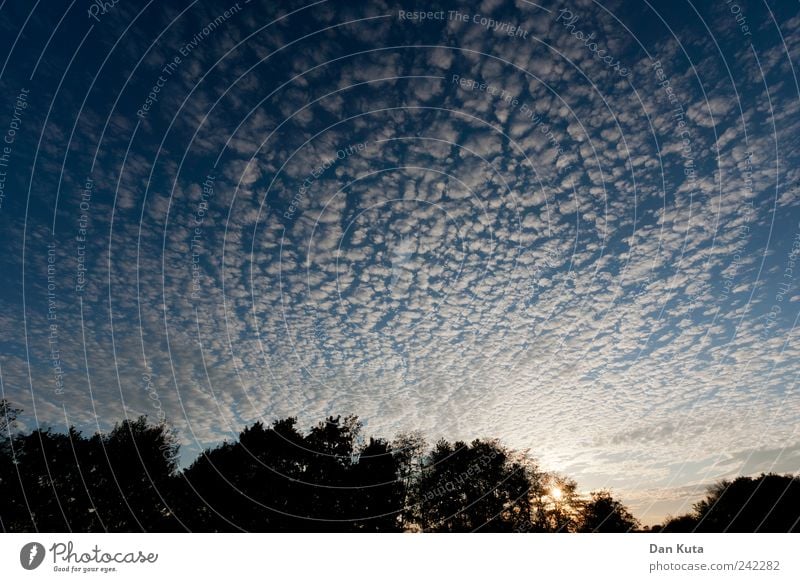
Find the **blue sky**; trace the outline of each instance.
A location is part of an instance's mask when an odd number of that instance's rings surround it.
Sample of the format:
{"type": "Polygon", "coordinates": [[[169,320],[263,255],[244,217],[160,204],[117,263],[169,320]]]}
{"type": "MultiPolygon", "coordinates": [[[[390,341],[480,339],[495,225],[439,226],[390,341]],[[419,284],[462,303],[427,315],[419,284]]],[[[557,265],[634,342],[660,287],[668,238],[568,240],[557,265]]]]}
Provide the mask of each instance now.
{"type": "Polygon", "coordinates": [[[582,489],[613,488],[646,523],[684,510],[720,476],[800,469],[798,374],[800,85],[797,81],[800,17],[793,3],[582,2],[546,3],[491,1],[421,5],[375,2],[359,7],[343,2],[242,2],[110,3],[0,4],[4,64],[0,72],[1,179],[0,230],[2,285],[0,370],[4,395],[25,409],[24,426],[74,424],[90,432],[126,416],[163,414],[179,433],[187,458],[256,421],[297,414],[304,426],[329,414],[358,414],[372,435],[419,429],[431,439],[494,436],[577,479],[582,489]]]}

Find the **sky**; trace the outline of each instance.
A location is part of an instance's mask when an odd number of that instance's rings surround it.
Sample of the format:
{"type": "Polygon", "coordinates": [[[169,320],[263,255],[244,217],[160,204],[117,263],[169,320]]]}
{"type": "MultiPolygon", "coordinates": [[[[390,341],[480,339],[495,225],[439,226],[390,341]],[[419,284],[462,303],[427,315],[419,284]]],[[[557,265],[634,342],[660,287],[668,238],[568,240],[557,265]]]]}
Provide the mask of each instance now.
{"type": "Polygon", "coordinates": [[[493,437],[576,479],[582,491],[609,487],[647,524],[686,511],[716,479],[745,474],[799,471],[800,253],[800,10],[795,2],[572,1],[386,2],[97,2],[1,2],[0,7],[0,274],[0,394],[22,409],[21,426],[106,430],[121,419],[145,414],[175,427],[187,460],[252,423],[296,415],[304,428],[330,415],[358,414],[368,434],[386,436],[417,429],[432,441],[493,437]]]}

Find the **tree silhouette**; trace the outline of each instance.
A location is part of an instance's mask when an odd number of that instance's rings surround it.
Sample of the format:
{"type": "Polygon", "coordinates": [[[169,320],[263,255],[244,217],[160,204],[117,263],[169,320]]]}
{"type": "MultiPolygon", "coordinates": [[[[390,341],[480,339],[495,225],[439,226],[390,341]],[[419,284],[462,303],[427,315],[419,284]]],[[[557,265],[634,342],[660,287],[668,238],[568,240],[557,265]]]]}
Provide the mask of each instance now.
{"type": "MultiPolygon", "coordinates": [[[[402,434],[391,441],[376,437],[362,438],[362,425],[356,416],[330,417],[302,433],[293,417],[277,420],[267,427],[259,421],[243,429],[236,438],[204,451],[187,467],[179,471],[177,437],[164,423],[150,424],[145,417],[125,420],[108,432],[85,436],[72,426],[64,433],[42,428],[24,434],[14,429],[19,410],[0,400],[0,532],[264,531],[275,532],[388,532],[405,531],[454,532],[626,532],[639,528],[638,520],[607,491],[594,492],[586,501],[579,495],[576,482],[559,474],[542,472],[526,452],[511,451],[495,440],[449,441],[441,439],[429,449],[420,433],[402,434]]],[[[780,532],[797,531],[800,520],[800,477],[763,474],[758,478],[742,477],[713,485],[690,514],[673,518],[649,531],[685,532],[756,531],[780,532]]]]}
{"type": "Polygon", "coordinates": [[[352,469],[355,464],[356,446],[355,440],[359,435],[361,427],[356,417],[348,417],[343,420],[339,417],[331,417],[312,428],[305,440],[306,450],[309,454],[302,479],[308,484],[305,508],[300,514],[318,521],[314,530],[331,531],[350,531],[358,528],[354,524],[342,521],[353,517],[350,500],[353,493],[349,488],[358,486],[353,478],[352,469]]]}
{"type": "Polygon", "coordinates": [[[277,421],[267,430],[259,422],[245,429],[235,444],[226,443],[201,455],[183,474],[187,482],[181,485],[193,505],[199,499],[206,506],[202,513],[187,517],[191,529],[203,531],[234,531],[239,528],[249,531],[399,531],[404,492],[393,450],[385,440],[374,438],[361,447],[357,442],[361,427],[356,417],[331,417],[312,428],[306,436],[295,430],[296,418],[277,421]]]}
{"type": "Polygon", "coordinates": [[[110,531],[166,531],[170,529],[171,516],[162,496],[168,491],[176,463],[177,443],[164,425],[151,425],[143,418],[121,422],[107,435],[97,434],[88,439],[72,427],[65,434],[46,429],[13,436],[6,451],[0,457],[0,486],[4,492],[0,499],[0,518],[6,531],[35,531],[48,532],[71,531],[91,532],[110,531]]]}
{"type": "Polygon", "coordinates": [[[290,531],[299,530],[296,516],[303,516],[304,507],[297,504],[308,492],[301,479],[310,458],[302,435],[295,429],[296,419],[290,418],[275,422],[268,430],[259,422],[242,431],[236,443],[225,443],[200,455],[183,473],[184,481],[179,486],[186,501],[181,507],[188,527],[194,531],[290,531]],[[195,505],[201,505],[202,511],[194,512],[195,505]]]}
{"type": "Polygon", "coordinates": [[[426,531],[447,532],[464,532],[479,531],[492,532],[513,531],[519,528],[522,522],[530,521],[530,495],[531,485],[528,474],[523,466],[510,459],[507,451],[495,442],[476,440],[470,445],[460,441],[453,444],[441,439],[424,461],[419,482],[419,500],[422,530],[426,531]]]}
{"type": "Polygon", "coordinates": [[[72,441],[80,439],[80,434],[71,431],[67,434],[37,430],[25,435],[16,435],[11,442],[12,458],[3,463],[2,478],[5,485],[0,514],[7,531],[68,531],[73,526],[84,531],[97,531],[88,513],[89,505],[86,496],[86,491],[77,473],[72,441]]]}
{"type": "Polygon", "coordinates": [[[405,497],[402,476],[399,471],[399,464],[391,445],[384,440],[370,438],[370,443],[361,449],[358,462],[353,465],[351,483],[355,488],[350,491],[352,514],[358,516],[361,520],[357,525],[358,531],[402,531],[402,513],[405,497]]]}
{"type": "Polygon", "coordinates": [[[18,414],[23,410],[12,407],[8,400],[4,399],[0,399],[0,447],[7,445],[11,437],[11,432],[15,427],[18,414]]]}
{"type": "Polygon", "coordinates": [[[420,480],[418,476],[422,473],[423,459],[427,445],[420,432],[413,433],[402,433],[395,438],[391,445],[397,468],[397,473],[402,499],[402,505],[399,517],[401,529],[409,531],[417,531],[422,519],[421,506],[417,501],[420,497],[420,480]]]}
{"type": "Polygon", "coordinates": [[[666,533],[690,533],[694,531],[697,525],[697,518],[693,515],[685,514],[685,515],[674,517],[668,517],[663,526],[657,526],[651,529],[651,531],[656,532],[658,531],[666,533]]]}
{"type": "Polygon", "coordinates": [[[622,533],[632,531],[639,528],[640,524],[636,519],[621,502],[613,498],[610,492],[604,490],[591,493],[591,500],[582,505],[580,526],[578,531],[585,532],[612,533],[622,533]]]}
{"type": "Polygon", "coordinates": [[[534,510],[533,521],[537,531],[561,533],[575,532],[580,524],[582,503],[578,494],[576,481],[555,473],[550,473],[542,475],[542,483],[532,500],[534,510]]]}
{"type": "Polygon", "coordinates": [[[724,480],[709,487],[705,498],[694,505],[692,513],[669,520],[664,527],[664,531],[671,532],[695,531],[700,532],[763,532],[783,533],[800,531],[800,477],[790,475],[762,474],[756,478],[741,476],[732,481],[724,480]]]}
{"type": "Polygon", "coordinates": [[[163,424],[151,425],[143,415],[135,420],[126,420],[116,425],[108,435],[95,434],[92,438],[93,446],[90,452],[96,457],[91,467],[96,468],[93,485],[105,491],[113,491],[118,500],[113,503],[105,503],[107,495],[103,495],[103,507],[98,509],[105,518],[107,527],[113,531],[133,531],[170,530],[175,527],[166,497],[178,465],[177,460],[179,449],[175,435],[163,424]]]}

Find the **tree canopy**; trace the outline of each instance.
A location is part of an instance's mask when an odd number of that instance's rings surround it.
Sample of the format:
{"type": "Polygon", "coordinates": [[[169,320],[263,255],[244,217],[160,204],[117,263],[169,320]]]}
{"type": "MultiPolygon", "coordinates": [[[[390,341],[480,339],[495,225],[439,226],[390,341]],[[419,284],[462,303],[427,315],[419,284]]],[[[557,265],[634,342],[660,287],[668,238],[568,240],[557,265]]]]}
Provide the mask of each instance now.
{"type": "MultiPolygon", "coordinates": [[[[19,411],[0,401],[0,418],[6,419],[0,438],[0,532],[264,531],[287,532],[625,532],[641,530],[638,520],[607,490],[582,495],[573,479],[540,469],[535,460],[492,439],[451,442],[442,438],[430,447],[419,433],[402,434],[391,440],[363,435],[363,426],[356,416],[330,417],[302,432],[295,417],[280,419],[267,426],[259,421],[241,431],[238,438],[203,451],[186,468],[180,468],[177,436],[164,423],[152,424],[144,417],[121,421],[111,431],[87,436],[72,427],[65,434],[44,428],[26,433],[13,429],[19,411]]],[[[717,483],[689,515],[676,518],[652,531],[797,531],[800,512],[800,479],[790,476],[766,475],[717,483]]]]}
{"type": "Polygon", "coordinates": [[[662,531],[673,532],[762,532],[783,533],[800,531],[800,477],[791,475],[765,474],[755,477],[740,476],[732,481],[723,480],[709,487],[705,498],[695,504],[691,513],[667,520],[662,531]]]}

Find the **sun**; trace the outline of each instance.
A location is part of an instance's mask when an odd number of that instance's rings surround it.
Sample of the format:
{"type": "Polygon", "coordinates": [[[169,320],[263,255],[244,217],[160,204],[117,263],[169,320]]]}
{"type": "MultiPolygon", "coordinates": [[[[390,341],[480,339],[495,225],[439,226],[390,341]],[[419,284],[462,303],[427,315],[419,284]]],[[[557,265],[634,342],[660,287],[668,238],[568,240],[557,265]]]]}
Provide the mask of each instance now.
{"type": "Polygon", "coordinates": [[[550,493],[551,498],[552,498],[557,501],[561,499],[563,495],[562,490],[557,486],[555,486],[551,488],[550,493]]]}

